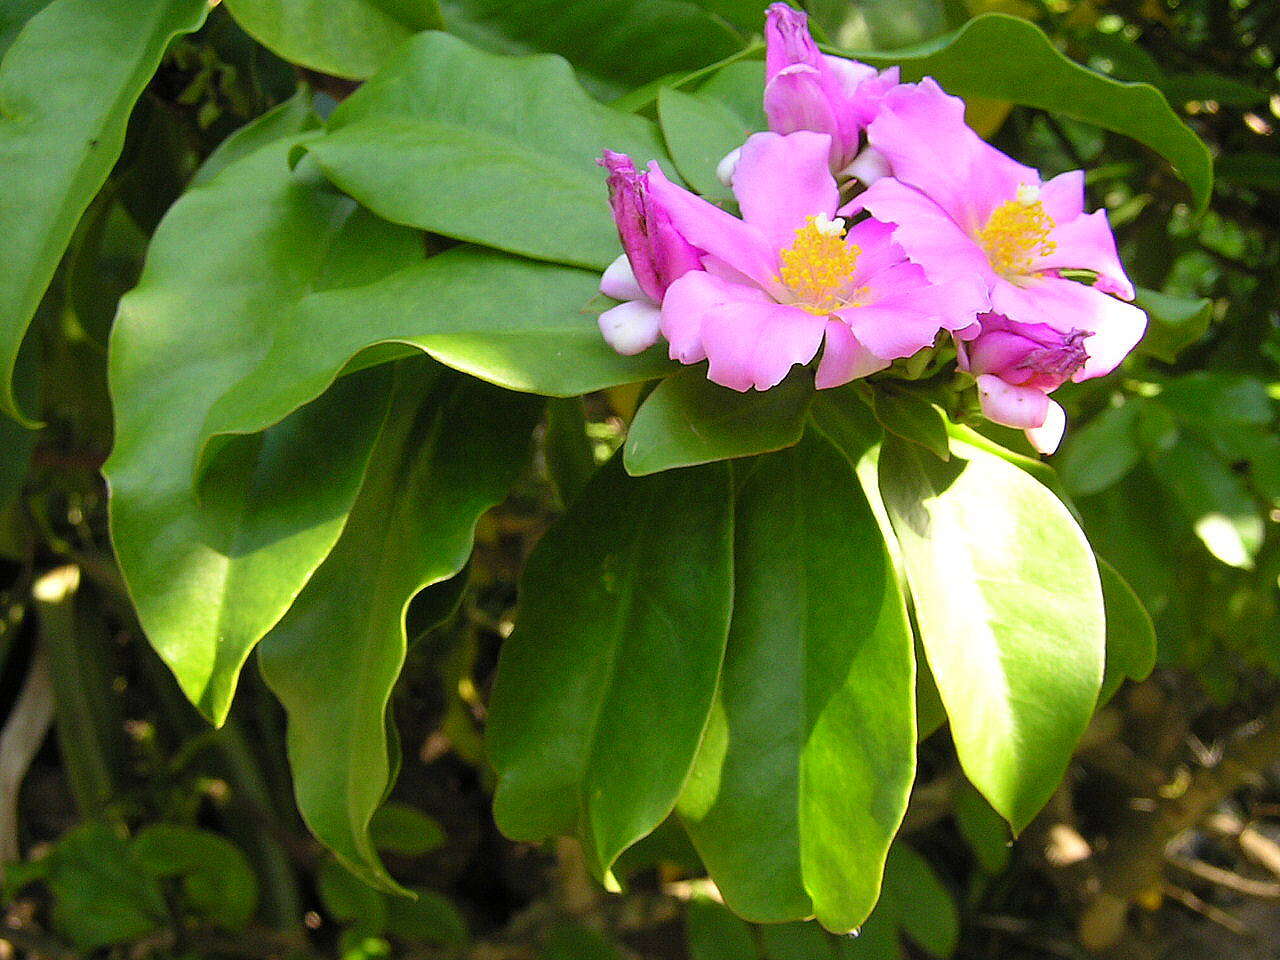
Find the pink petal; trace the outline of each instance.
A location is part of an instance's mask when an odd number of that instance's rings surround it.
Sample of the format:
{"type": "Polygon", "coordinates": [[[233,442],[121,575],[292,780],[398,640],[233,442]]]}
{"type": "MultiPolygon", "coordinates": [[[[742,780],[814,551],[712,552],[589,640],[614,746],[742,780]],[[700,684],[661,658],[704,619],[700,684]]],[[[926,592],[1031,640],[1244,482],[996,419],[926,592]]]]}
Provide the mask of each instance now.
{"type": "Polygon", "coordinates": [[[978,244],[957,225],[943,209],[922,193],[905,185],[894,178],[882,178],[875,183],[840,212],[859,208],[868,210],[876,219],[896,224],[893,239],[904,251],[908,258],[922,267],[931,281],[940,282],[960,276],[976,274],[991,282],[996,276],[985,253],[978,244]]]}
{"type": "Polygon", "coordinates": [[[890,365],[890,361],[877,356],[864,347],[845,323],[837,319],[828,319],[826,327],[823,354],[818,366],[815,378],[816,389],[833,388],[884,369],[890,365]]]}
{"type": "Polygon", "coordinates": [[[783,135],[769,132],[755,134],[745,142],[734,175],[734,192],[739,202],[744,220],[770,238],[778,251],[795,240],[795,231],[805,225],[806,218],[819,215],[832,216],[839,205],[839,192],[828,162],[830,139],[829,135],[803,131],[783,135]]]}
{"type": "Polygon", "coordinates": [[[1034,267],[1037,271],[1051,269],[1081,269],[1094,271],[1098,276],[1095,286],[1100,290],[1118,295],[1123,299],[1132,299],[1135,291],[1125,272],[1117,251],[1115,238],[1104,210],[1059,223],[1049,236],[1055,246],[1051,253],[1036,260],[1034,267]]]}
{"type": "Polygon", "coordinates": [[[660,332],[661,309],[649,300],[634,300],[625,302],[601,313],[598,321],[601,332],[607,343],[621,355],[631,356],[642,352],[657,343],[660,332]]]}
{"type": "Polygon", "coordinates": [[[806,364],[814,358],[822,342],[827,319],[796,307],[770,303],[739,302],[713,307],[703,318],[702,339],[709,362],[708,379],[741,392],[752,388],[766,390],[781,382],[794,364],[806,364]]]}
{"type": "Polygon", "coordinates": [[[770,130],[779,134],[788,134],[798,131],[811,131],[835,135],[839,127],[830,102],[824,91],[818,69],[805,64],[794,64],[783,69],[766,84],[764,92],[764,109],[770,130]]]}
{"type": "Polygon", "coordinates": [[[967,331],[975,322],[977,315],[986,309],[988,300],[985,284],[975,276],[959,277],[941,284],[929,284],[920,268],[914,264],[905,263],[883,272],[869,284],[869,302],[867,306],[847,308],[838,312],[838,316],[847,322],[854,335],[874,355],[887,359],[907,357],[933,344],[940,330],[967,331]]]}
{"type": "Polygon", "coordinates": [[[649,296],[642,290],[625,252],[612,262],[601,277],[600,290],[605,295],[618,300],[647,300],[649,296]]]}
{"type": "Polygon", "coordinates": [[[1085,194],[1084,190],[1085,178],[1083,170],[1064,172],[1041,185],[1040,199],[1045,211],[1055,222],[1060,224],[1074,219],[1083,213],[1085,194]]]}
{"type": "Polygon", "coordinates": [[[1147,318],[1142,310],[1085,284],[1056,277],[1039,276],[1020,286],[1001,281],[992,288],[992,309],[1020,323],[1046,323],[1059,331],[1084,330],[1092,333],[1083,343],[1089,358],[1071,379],[1077,382],[1105,375],[1115,369],[1141,338],[1146,328],[1147,318]]]}
{"type": "Polygon", "coordinates": [[[959,98],[946,95],[932,79],[926,78],[918,84],[897,86],[884,95],[878,113],[867,129],[868,141],[889,160],[895,178],[927,194],[962,228],[971,233],[982,226],[996,206],[1015,197],[1019,184],[1039,184],[1039,175],[983,141],[964,121],[964,102],[959,98]]]}
{"type": "Polygon", "coordinates": [[[892,224],[868,218],[857,223],[848,230],[846,237],[847,242],[859,248],[856,271],[856,282],[862,284],[889,268],[905,260],[905,251],[892,240],[896,227],[892,224]]]}
{"type": "Polygon", "coordinates": [[[982,414],[993,422],[1016,428],[1027,429],[1041,426],[1045,422],[1050,400],[1044,392],[1030,387],[1010,385],[994,375],[983,375],[976,378],[982,414]]]}
{"type": "Polygon", "coordinates": [[[1060,444],[1063,435],[1065,431],[1066,421],[1065,413],[1062,407],[1051,399],[1047,398],[1047,407],[1044,423],[1040,426],[1026,429],[1025,433],[1029,441],[1036,450],[1042,454],[1048,455],[1054,453],[1060,444]]]}
{"type": "MultiPolygon", "coordinates": [[[[711,203],[671,183],[663,174],[655,161],[650,166],[649,191],[666,211],[676,229],[694,246],[718,258],[766,288],[776,284],[778,248],[760,229],[735,217],[711,203]]],[[[739,175],[735,172],[735,184],[739,175]]]]}
{"type": "Polygon", "coordinates": [[[745,301],[757,303],[768,301],[767,296],[756,287],[730,281],[702,271],[695,271],[686,274],[675,281],[668,290],[661,308],[661,329],[670,346],[669,354],[671,358],[685,364],[700,362],[707,356],[702,342],[704,318],[712,309],[727,304],[745,301]]]}

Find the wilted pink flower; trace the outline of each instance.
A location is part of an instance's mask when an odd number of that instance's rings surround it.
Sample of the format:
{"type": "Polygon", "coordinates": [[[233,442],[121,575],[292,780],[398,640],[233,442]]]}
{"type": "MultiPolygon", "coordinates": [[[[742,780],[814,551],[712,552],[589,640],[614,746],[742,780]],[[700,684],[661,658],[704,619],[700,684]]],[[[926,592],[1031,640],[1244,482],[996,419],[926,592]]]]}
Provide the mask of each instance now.
{"type": "Polygon", "coordinates": [[[600,164],[608,170],[609,197],[624,253],[613,262],[603,275],[600,287],[602,293],[625,302],[600,314],[599,323],[604,339],[619,353],[630,355],[642,352],[657,341],[660,331],[660,303],[670,284],[686,272],[700,267],[698,251],[687,242],[672,225],[669,218],[649,193],[649,174],[637,171],[630,156],[606,150],[600,164]]]}
{"type": "MultiPolygon", "coordinates": [[[[820,53],[809,32],[806,14],[780,2],[768,7],[765,32],[766,44],[766,81],[763,104],[772,131],[784,134],[805,130],[831,135],[829,166],[836,175],[845,174],[860,152],[865,128],[875,116],[877,105],[886,92],[899,83],[897,67],[881,72],[865,64],[820,53]]],[[[874,163],[863,161],[862,168],[874,169],[874,163]]]]}
{"type": "Polygon", "coordinates": [[[670,345],[670,356],[686,364],[709,360],[708,378],[738,391],[773,388],[795,364],[808,364],[827,343],[815,377],[819,388],[835,386],[875,371],[933,344],[939,330],[976,334],[975,315],[988,307],[985,289],[977,276],[958,277],[938,286],[928,281],[921,267],[905,262],[901,249],[890,240],[891,226],[868,219],[846,231],[844,221],[833,217],[839,204],[839,189],[828,165],[830,135],[802,131],[786,135],[761,132],[744,143],[733,182],[742,220],[666,180],[656,164],[650,166],[648,190],[680,235],[703,253],[703,269],[686,272],[671,284],[662,301],[661,328],[670,345]]]}
{"type": "Polygon", "coordinates": [[[1050,325],[1017,323],[1000,314],[988,313],[979,317],[981,329],[977,337],[968,342],[958,342],[958,366],[975,376],[983,415],[994,422],[1025,430],[1033,446],[1042,453],[1052,453],[1060,443],[1065,425],[1065,416],[1061,407],[1047,396],[1083,368],[1089,359],[1084,345],[1092,332],[1073,328],[1065,332],[1050,325]]]}

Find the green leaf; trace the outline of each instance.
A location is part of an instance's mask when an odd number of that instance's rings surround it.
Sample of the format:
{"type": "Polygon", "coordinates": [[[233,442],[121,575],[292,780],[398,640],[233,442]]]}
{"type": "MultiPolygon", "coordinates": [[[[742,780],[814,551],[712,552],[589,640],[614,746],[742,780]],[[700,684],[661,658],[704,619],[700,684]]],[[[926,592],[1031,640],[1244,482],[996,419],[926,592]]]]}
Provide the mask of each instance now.
{"type": "Polygon", "coordinates": [[[578,269],[539,263],[475,247],[459,247],[413,265],[365,287],[325,291],[305,299],[277,334],[263,361],[219,402],[205,420],[204,436],[259,431],[321,393],[354,356],[356,366],[424,351],[448,366],[514,390],[566,397],[659,376],[673,369],[660,348],[635,357],[620,357],[602,340],[595,317],[583,309],[596,291],[599,277],[578,269]]]}
{"type": "Polygon", "coordinates": [[[720,102],[707,97],[688,94],[671,88],[662,88],[658,98],[659,117],[664,138],[679,173],[696,192],[710,199],[735,200],[732,190],[721,182],[717,175],[717,165],[732,151],[740,147],[751,132],[738,116],[720,102]]]}
{"type": "Polygon", "coordinates": [[[906,50],[848,54],[877,66],[900,65],[904,82],[931,76],[950,93],[964,97],[985,97],[1041,109],[1136,139],[1168,160],[1187,184],[1198,210],[1208,205],[1213,181],[1213,159],[1207,147],[1178,117],[1159,90],[1150,84],[1120,82],[1085,68],[1064,56],[1040,28],[1029,21],[1000,13],[987,13],[970,20],[954,34],[906,50]]]}
{"type": "Polygon", "coordinates": [[[900,545],[924,647],[947,713],[956,750],[967,776],[1017,832],[1024,828],[1055,788],[1091,716],[1102,679],[1105,654],[1105,626],[1102,593],[1091,549],[1066,508],[1052,493],[1022,471],[990,453],[956,442],[951,463],[943,463],[892,437],[883,445],[880,463],[880,489],[900,545]]]}
{"type": "Polygon", "coordinates": [[[551,55],[517,59],[483,53],[446,34],[426,32],[402,47],[394,63],[345,101],[332,115],[326,136],[307,146],[329,178],[339,187],[387,220],[534,258],[603,270],[620,252],[601,171],[595,164],[605,147],[629,153],[640,163],[665,157],[652,122],[597,104],[578,86],[567,63],[551,55]]]}
{"type": "Polygon", "coordinates": [[[665,75],[690,71],[731,55],[742,45],[742,39],[713,13],[719,13],[754,32],[762,29],[764,4],[729,0],[566,0],[553,4],[512,4],[504,0],[442,0],[447,30],[478,46],[499,53],[555,52],[569,59],[592,91],[611,98],[628,89],[665,75]],[[728,17],[731,10],[749,8],[736,17],[728,17]]]}
{"type": "Polygon", "coordinates": [[[1178,296],[1138,287],[1134,303],[1148,314],[1149,322],[1147,329],[1136,349],[1140,352],[1168,363],[1174,363],[1181,351],[1198,341],[1208,330],[1213,313],[1213,301],[1207,298],[1199,298],[1178,296]]]}
{"type": "Polygon", "coordinates": [[[539,954],[540,960],[620,960],[621,956],[618,950],[598,933],[583,926],[571,923],[558,923],[552,927],[539,954]]]}
{"type": "Polygon", "coordinates": [[[764,960],[834,960],[834,945],[821,928],[816,923],[790,923],[763,925],[759,931],[764,960]]]}
{"type": "Polygon", "coordinates": [[[396,392],[359,496],[338,542],[281,621],[262,642],[259,653],[264,677],[289,714],[288,749],[299,808],[310,829],[355,875],[384,890],[398,889],[382,867],[369,834],[369,822],[385,795],[391,775],[385,725],[391,690],[402,668],[406,649],[404,610],[418,591],[458,573],[470,556],[474,527],[481,513],[502,499],[524,463],[541,404],[449,373],[421,359],[398,366],[396,392]]]}
{"type": "Polygon", "coordinates": [[[617,455],[599,471],[562,520],[545,535],[529,559],[522,580],[516,629],[503,646],[490,707],[487,748],[498,777],[493,809],[500,829],[513,839],[533,841],[557,834],[579,834],[593,872],[606,878],[618,854],[659,825],[671,811],[691,765],[706,723],[723,655],[732,598],[732,497],[728,467],[716,464],[631,479],[617,455]]]}
{"type": "Polygon", "coordinates": [[[401,940],[417,944],[425,943],[448,947],[465,944],[470,937],[466,922],[456,907],[448,900],[434,891],[422,888],[415,888],[411,891],[415,898],[393,897],[388,900],[386,928],[387,932],[401,940]]]}
{"type": "Polygon", "coordinates": [[[26,479],[38,433],[25,428],[0,412],[0,450],[5,451],[0,458],[0,514],[18,497],[26,479]]]}
{"type": "Polygon", "coordinates": [[[68,831],[45,857],[21,871],[11,890],[41,879],[53,894],[52,925],[58,934],[82,950],[89,951],[143,937],[162,926],[169,919],[163,894],[155,880],[144,872],[130,844],[106,824],[89,821],[68,831]]]}
{"type": "Polygon", "coordinates": [[[0,239],[0,383],[0,411],[26,422],[12,391],[12,374],[25,331],[83,212],[106,179],[122,150],[128,116],[172,37],[198,29],[208,9],[207,0],[124,0],[109,4],[94,0],[55,0],[28,20],[0,62],[0,220],[5,226],[0,239]]]}
{"type": "Polygon", "coordinates": [[[1244,479],[1219,458],[1205,441],[1195,436],[1183,435],[1167,451],[1149,453],[1149,462],[1158,479],[1168,490],[1206,548],[1222,563],[1242,569],[1251,569],[1265,536],[1265,528],[1258,504],[1244,479]]]}
{"type": "Polygon", "coordinates": [[[32,17],[49,5],[52,0],[8,0],[7,4],[0,8],[0,59],[2,59],[14,40],[32,17]]]}
{"type": "Polygon", "coordinates": [[[242,127],[223,140],[213,152],[201,165],[188,186],[188,190],[206,183],[231,164],[278,140],[293,137],[317,128],[320,122],[313,108],[313,92],[307,84],[300,84],[293,96],[258,118],[242,127]]]}
{"type": "Polygon", "coordinates": [[[132,851],[146,873],[157,878],[180,877],[185,905],[193,913],[228,929],[241,930],[252,920],[258,902],[258,881],[250,862],[240,848],[217,834],[187,826],[160,823],[148,825],[140,831],[132,843],[132,851]]]}
{"type": "Polygon", "coordinates": [[[592,440],[588,436],[582,398],[553,398],[547,404],[547,423],[544,445],[548,472],[559,497],[562,506],[567,506],[582,492],[597,466],[592,440]]]}
{"type": "Polygon", "coordinates": [[[903,816],[915,769],[914,658],[903,600],[883,538],[850,463],[824,440],[812,435],[791,449],[742,463],[736,520],[734,613],[721,685],[703,743],[679,804],[682,820],[727,904],[746,919],[764,922],[816,916],[826,928],[843,933],[859,927],[877,899],[885,855],[903,816]]]}
{"type": "MultiPolygon", "coordinates": [[[[966,781],[959,787],[954,799],[956,826],[984,872],[994,875],[1003,871],[1009,863],[1011,842],[1007,824],[975,788],[966,781]]],[[[1103,577],[1104,591],[1107,582],[1105,573],[1103,577]]]]}
{"type": "Polygon", "coordinates": [[[871,392],[872,408],[877,419],[886,431],[922,447],[940,459],[947,460],[950,455],[949,442],[946,417],[938,407],[920,398],[879,390],[871,392]]]}
{"type": "Polygon", "coordinates": [[[194,486],[203,422],[217,399],[255,368],[289,318],[288,307],[314,287],[368,279],[421,256],[415,237],[357,211],[305,171],[291,172],[286,163],[290,140],[272,144],[230,165],[205,185],[191,190],[172,208],[154,237],[139,286],[122,300],[111,342],[110,377],[116,420],[115,449],[103,470],[110,480],[112,537],[125,580],[149,640],[173,670],[187,696],[216,723],[225,717],[240,666],[254,644],[278,620],[337,538],[357,487],[386,402],[377,370],[339,385],[334,393],[259,437],[226,440],[210,449],[207,460],[216,476],[204,484],[205,503],[198,502],[194,486]]]}
{"type": "Polygon", "coordinates": [[[244,30],[283,59],[322,73],[352,79],[366,79],[390,59],[390,53],[405,39],[417,32],[444,28],[437,0],[226,0],[225,5],[244,30]]]}
{"type": "Polygon", "coordinates": [[[959,939],[959,917],[954,898],[922,856],[904,843],[897,843],[890,852],[885,874],[885,895],[895,907],[893,912],[902,930],[911,940],[932,957],[949,957],[956,951],[959,939]]]}
{"type": "Polygon", "coordinates": [[[1105,603],[1107,647],[1106,664],[1103,684],[1099,696],[1099,705],[1107,703],[1126,679],[1140,681],[1149,676],[1155,665],[1158,647],[1156,634],[1151,618],[1138,596],[1114,567],[1101,558],[1097,559],[1105,603]]]}
{"type": "Polygon", "coordinates": [[[1252,152],[1226,154],[1216,162],[1216,171],[1220,180],[1234,185],[1261,190],[1273,193],[1280,192],[1280,157],[1268,153],[1252,152]]]}
{"type": "Polygon", "coordinates": [[[1072,496],[1087,496],[1107,489],[1128,474],[1142,460],[1142,448],[1138,442],[1137,423],[1142,403],[1136,400],[1117,407],[1109,407],[1082,427],[1072,429],[1068,434],[1066,444],[1056,463],[1064,485],[1072,496]]]}
{"type": "Polygon", "coordinates": [[[370,822],[370,832],[373,843],[377,850],[409,856],[420,856],[443,845],[447,840],[439,823],[416,808],[403,803],[389,802],[378,809],[370,822]]]}
{"type": "Polygon", "coordinates": [[[365,936],[378,936],[385,930],[389,908],[388,898],[347,869],[338,861],[325,859],[316,875],[316,889],[325,910],[334,920],[356,924],[359,932],[365,936]]]}
{"type": "Polygon", "coordinates": [[[686,943],[689,960],[753,960],[759,955],[750,927],[721,904],[704,897],[696,897],[689,901],[685,916],[686,943]]]}
{"type": "Polygon", "coordinates": [[[663,380],[641,405],[629,429],[624,451],[624,461],[628,472],[637,477],[665,470],[778,450],[795,444],[803,434],[805,417],[814,394],[811,374],[801,369],[769,391],[738,392],[707,381],[705,368],[700,365],[685,369],[663,380]]]}
{"type": "Polygon", "coordinates": [[[1231,431],[1242,426],[1265,426],[1270,424],[1275,414],[1273,404],[1265,384],[1256,377],[1208,371],[1201,371],[1165,382],[1158,400],[1185,422],[1207,432],[1231,431]]]}

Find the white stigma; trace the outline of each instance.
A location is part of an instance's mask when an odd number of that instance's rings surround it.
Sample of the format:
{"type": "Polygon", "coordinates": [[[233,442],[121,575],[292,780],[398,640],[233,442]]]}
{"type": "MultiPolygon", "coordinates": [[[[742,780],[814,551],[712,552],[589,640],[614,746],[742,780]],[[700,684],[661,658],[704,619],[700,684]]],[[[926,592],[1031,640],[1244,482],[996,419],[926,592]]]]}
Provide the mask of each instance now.
{"type": "Polygon", "coordinates": [[[813,226],[819,233],[828,236],[840,237],[844,235],[846,221],[842,218],[830,218],[822,213],[818,213],[813,219],[813,226]]]}
{"type": "Polygon", "coordinates": [[[1019,185],[1017,191],[1016,198],[1019,203],[1026,204],[1033,204],[1039,202],[1041,198],[1041,187],[1037,184],[1024,184],[1019,185]]]}

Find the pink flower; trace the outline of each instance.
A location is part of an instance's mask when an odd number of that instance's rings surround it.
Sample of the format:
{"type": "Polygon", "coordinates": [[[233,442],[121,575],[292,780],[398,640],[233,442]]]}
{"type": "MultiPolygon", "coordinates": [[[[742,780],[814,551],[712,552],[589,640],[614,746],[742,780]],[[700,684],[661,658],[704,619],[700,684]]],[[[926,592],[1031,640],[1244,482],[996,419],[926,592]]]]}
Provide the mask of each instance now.
{"type": "Polygon", "coordinates": [[[649,190],[649,174],[637,172],[632,160],[626,155],[606,150],[600,162],[609,172],[608,183],[610,202],[624,251],[604,273],[599,287],[604,294],[624,302],[602,313],[598,321],[605,340],[622,355],[636,355],[654,344],[660,333],[660,303],[670,284],[686,272],[700,267],[699,253],[674,228],[664,210],[653,199],[649,190]]]}
{"type": "Polygon", "coordinates": [[[1025,430],[1033,446],[1042,453],[1052,453],[1060,442],[1065,426],[1065,416],[1061,407],[1047,396],[1081,370],[1089,359],[1084,345],[1092,332],[1073,328],[1065,332],[1047,324],[1022,324],[996,313],[988,313],[980,316],[981,330],[977,337],[968,342],[957,342],[959,367],[975,376],[983,415],[994,422],[1025,430]]]}
{"type": "Polygon", "coordinates": [[[868,130],[869,142],[890,162],[892,177],[879,180],[849,205],[895,225],[893,238],[934,283],[971,275],[982,276],[990,293],[992,311],[1023,327],[1043,325],[1063,336],[1073,335],[1084,355],[1068,375],[1077,382],[1110,373],[1132,349],[1145,331],[1146,314],[1128,303],[1135,292],[1122,267],[1105,212],[1084,213],[1083,173],[1074,170],[1042,184],[1039,174],[985,143],[964,122],[962,100],[946,95],[930,78],[917,85],[902,85],[886,94],[868,130]],[[1092,286],[1065,278],[1062,271],[1087,271],[1097,277],[1092,286]]]}
{"type": "MultiPolygon", "coordinates": [[[[779,2],[768,7],[766,25],[766,81],[763,105],[772,131],[784,134],[805,130],[831,135],[829,159],[832,173],[850,175],[849,167],[859,155],[864,131],[875,115],[877,105],[887,91],[898,84],[897,67],[879,73],[868,65],[820,53],[809,32],[806,14],[779,2]]],[[[870,170],[875,165],[864,161],[861,166],[870,170]]]]}
{"type": "Polygon", "coordinates": [[[784,378],[794,364],[808,364],[826,344],[815,378],[819,388],[836,386],[875,371],[933,344],[940,329],[966,336],[976,333],[975,315],[988,307],[985,289],[977,276],[956,277],[940,285],[929,282],[923,269],[906,261],[887,224],[868,219],[845,231],[845,221],[835,218],[840,193],[829,166],[830,135],[803,131],[787,135],[756,133],[743,145],[733,187],[742,212],[742,220],[666,180],[655,163],[649,171],[648,191],[677,232],[702,253],[703,269],[687,272],[671,283],[661,303],[661,329],[670,344],[670,357],[686,364],[709,360],[708,379],[740,391],[771,388],[784,378]]]}

